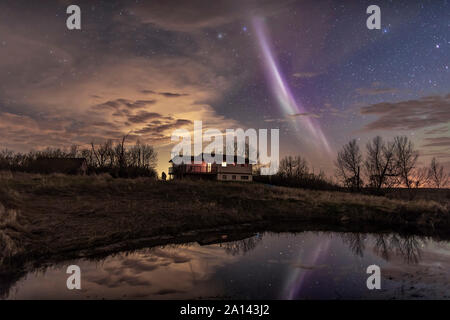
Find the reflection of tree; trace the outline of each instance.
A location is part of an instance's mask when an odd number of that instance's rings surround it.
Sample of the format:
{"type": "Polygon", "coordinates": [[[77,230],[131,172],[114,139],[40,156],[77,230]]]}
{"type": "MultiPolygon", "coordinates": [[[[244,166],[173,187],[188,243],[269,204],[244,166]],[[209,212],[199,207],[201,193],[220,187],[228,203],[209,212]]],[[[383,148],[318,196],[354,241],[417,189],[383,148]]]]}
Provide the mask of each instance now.
{"type": "Polygon", "coordinates": [[[384,260],[389,261],[390,259],[390,245],[386,235],[384,234],[379,234],[375,235],[375,245],[374,249],[376,254],[382,257],[384,260]]]}
{"type": "Polygon", "coordinates": [[[406,263],[419,263],[421,256],[421,247],[424,243],[424,240],[412,235],[401,236],[394,234],[390,235],[377,235],[377,241],[375,247],[375,252],[385,259],[389,261],[390,252],[393,252],[397,255],[403,257],[406,263]]]}
{"type": "Polygon", "coordinates": [[[252,237],[241,240],[230,242],[220,244],[225,248],[225,252],[234,256],[240,254],[244,255],[248,252],[256,248],[256,247],[261,240],[263,238],[261,237],[257,235],[257,236],[252,237]]]}
{"type": "Polygon", "coordinates": [[[348,245],[352,252],[356,255],[362,257],[365,249],[365,245],[366,235],[361,233],[346,233],[342,235],[342,239],[343,243],[348,245]]]}
{"type": "MultiPolygon", "coordinates": [[[[409,264],[419,262],[421,257],[421,248],[424,243],[424,240],[416,236],[410,235],[386,234],[375,234],[374,250],[377,255],[388,261],[391,259],[392,254],[400,256],[409,264]]],[[[362,257],[365,249],[365,242],[367,238],[365,234],[357,233],[346,233],[341,236],[343,243],[347,244],[352,252],[356,255],[362,257]]]]}

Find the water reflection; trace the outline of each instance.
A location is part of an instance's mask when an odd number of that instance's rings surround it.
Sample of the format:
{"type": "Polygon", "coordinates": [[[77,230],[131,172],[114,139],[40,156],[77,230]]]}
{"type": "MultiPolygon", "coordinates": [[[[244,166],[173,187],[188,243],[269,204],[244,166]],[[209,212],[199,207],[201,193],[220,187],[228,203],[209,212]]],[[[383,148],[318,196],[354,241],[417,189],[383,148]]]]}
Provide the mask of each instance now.
{"type": "Polygon", "coordinates": [[[406,236],[400,237],[394,234],[392,235],[377,235],[376,237],[375,252],[383,258],[388,261],[389,261],[392,254],[394,254],[403,257],[403,258],[407,264],[420,262],[421,252],[421,248],[426,247],[426,240],[413,236],[406,236]]]}
{"type": "MultiPolygon", "coordinates": [[[[421,248],[426,247],[426,239],[411,235],[406,235],[400,236],[397,234],[374,234],[375,242],[373,248],[376,254],[383,258],[384,260],[389,261],[393,255],[402,257],[407,264],[416,263],[420,262],[421,252],[421,248]]],[[[347,244],[353,253],[358,256],[363,257],[364,253],[366,249],[367,235],[359,233],[346,233],[341,236],[344,243],[347,244]]]]}
{"type": "Polygon", "coordinates": [[[450,272],[441,270],[450,270],[450,246],[448,242],[436,242],[430,239],[394,234],[380,234],[304,232],[295,234],[289,233],[276,233],[254,234],[241,240],[231,241],[236,238],[228,235],[219,235],[193,243],[161,246],[113,255],[97,260],[68,261],[62,264],[41,268],[18,279],[14,276],[0,278],[0,291],[6,299],[45,299],[49,298],[70,299],[93,299],[97,298],[120,299],[188,299],[195,298],[292,299],[310,299],[409,297],[398,286],[405,286],[405,273],[409,272],[407,280],[421,283],[419,289],[429,291],[409,294],[420,294],[424,297],[434,296],[443,297],[449,294],[450,272]],[[371,264],[381,265],[384,278],[382,291],[368,292],[365,282],[367,278],[366,267],[371,264]],[[66,287],[66,267],[71,264],[78,264],[82,271],[82,291],[69,291],[66,287]],[[434,286],[440,286],[440,291],[435,291],[434,286]]]}
{"type": "Polygon", "coordinates": [[[223,244],[226,253],[232,255],[232,256],[239,255],[244,255],[249,252],[255,249],[257,245],[261,242],[262,238],[261,234],[256,234],[256,235],[249,238],[236,241],[228,242],[223,244]]]}

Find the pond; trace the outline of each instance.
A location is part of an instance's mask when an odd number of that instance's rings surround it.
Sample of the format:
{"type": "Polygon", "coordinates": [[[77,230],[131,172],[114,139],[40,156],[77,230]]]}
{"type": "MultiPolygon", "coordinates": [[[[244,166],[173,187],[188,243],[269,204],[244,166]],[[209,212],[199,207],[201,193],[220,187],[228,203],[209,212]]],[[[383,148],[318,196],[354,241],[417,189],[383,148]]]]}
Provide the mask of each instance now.
{"type": "Polygon", "coordinates": [[[196,242],[179,245],[169,245],[116,254],[97,260],[68,261],[29,273],[7,288],[0,283],[6,299],[206,299],[431,299],[438,298],[447,300],[450,296],[450,242],[410,236],[405,237],[395,234],[373,234],[318,232],[296,233],[257,233],[245,239],[227,242],[227,235],[221,235],[217,238],[223,242],[203,245],[196,242]],[[68,290],[66,286],[66,268],[73,263],[81,268],[81,290],[68,290]],[[367,266],[378,265],[381,271],[381,290],[368,290],[366,283],[368,277],[367,266]]]}

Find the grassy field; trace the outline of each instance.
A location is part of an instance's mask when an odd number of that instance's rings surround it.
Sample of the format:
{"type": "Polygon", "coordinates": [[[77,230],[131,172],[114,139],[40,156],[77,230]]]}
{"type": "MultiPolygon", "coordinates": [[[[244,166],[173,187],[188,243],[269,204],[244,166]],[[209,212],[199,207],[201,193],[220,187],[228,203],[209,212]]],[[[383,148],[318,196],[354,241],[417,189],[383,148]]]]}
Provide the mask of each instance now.
{"type": "Polygon", "coordinates": [[[256,184],[180,181],[157,181],[149,179],[114,179],[108,176],[90,176],[40,175],[0,173],[0,265],[37,260],[60,255],[82,256],[131,247],[141,240],[162,241],[166,239],[182,239],[200,230],[233,230],[254,228],[273,230],[282,225],[303,228],[307,225],[315,229],[342,229],[352,231],[404,230],[427,235],[450,235],[450,221],[448,193],[443,192],[437,200],[417,200],[411,201],[339,192],[313,191],[256,184]]]}

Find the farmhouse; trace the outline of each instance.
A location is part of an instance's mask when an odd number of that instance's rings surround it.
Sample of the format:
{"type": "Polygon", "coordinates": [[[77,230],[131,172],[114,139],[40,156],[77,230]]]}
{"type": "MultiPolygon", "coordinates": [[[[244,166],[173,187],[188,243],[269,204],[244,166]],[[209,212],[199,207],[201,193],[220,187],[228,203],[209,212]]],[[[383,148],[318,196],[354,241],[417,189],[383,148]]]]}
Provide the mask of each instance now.
{"type": "Polygon", "coordinates": [[[220,163],[213,162],[212,164],[205,161],[205,154],[202,154],[202,163],[194,163],[194,156],[191,157],[191,161],[189,163],[175,164],[172,160],[168,161],[173,165],[169,169],[169,174],[172,179],[182,179],[188,177],[194,179],[206,179],[224,181],[237,181],[248,182],[252,181],[252,165],[247,158],[245,159],[235,156],[232,163],[226,161],[226,155],[223,155],[223,161],[220,163]]]}

